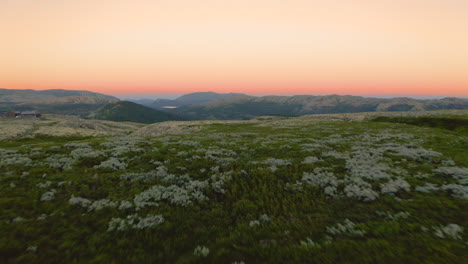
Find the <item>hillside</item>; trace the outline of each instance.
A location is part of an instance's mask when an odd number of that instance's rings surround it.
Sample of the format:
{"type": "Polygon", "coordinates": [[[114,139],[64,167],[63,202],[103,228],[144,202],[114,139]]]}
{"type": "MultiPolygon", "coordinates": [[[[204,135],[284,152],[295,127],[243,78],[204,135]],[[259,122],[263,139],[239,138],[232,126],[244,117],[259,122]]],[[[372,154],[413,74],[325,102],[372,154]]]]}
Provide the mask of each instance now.
{"type": "Polygon", "coordinates": [[[234,93],[227,93],[223,94],[212,92],[197,92],[195,93],[186,94],[177,98],[173,100],[167,99],[158,99],[153,102],[149,104],[145,101],[141,100],[137,102],[143,103],[147,106],[155,108],[163,108],[168,106],[177,107],[185,106],[190,105],[194,105],[206,103],[214,101],[221,99],[231,98],[239,96],[245,96],[244,94],[234,93]]]}
{"type": "MultiPolygon", "coordinates": [[[[115,137],[108,133],[76,135],[72,130],[63,135],[21,134],[14,138],[0,137],[0,187],[2,191],[0,198],[0,263],[295,263],[350,263],[369,264],[420,263],[449,264],[466,262],[468,149],[466,130],[452,129],[448,122],[434,127],[427,121],[454,116],[458,120],[467,120],[467,110],[419,112],[418,118],[410,118],[367,121],[361,114],[310,115],[293,118],[273,116],[241,121],[202,121],[166,122],[144,126],[130,123],[72,119],[72,124],[97,124],[108,130],[117,125],[115,137]],[[129,136],[122,136],[122,132],[131,130],[135,131],[129,136]],[[350,122],[342,120],[364,120],[350,122]]],[[[64,119],[24,120],[0,118],[0,130],[7,124],[33,123],[43,128],[42,132],[54,131],[56,126],[63,127],[64,119]]],[[[391,117],[414,112],[386,112],[391,117]]],[[[80,133],[93,130],[76,126],[80,133]]]]}
{"type": "Polygon", "coordinates": [[[312,114],[346,113],[359,112],[386,111],[410,111],[425,110],[448,109],[468,109],[468,100],[459,98],[450,98],[426,100],[409,98],[393,98],[389,99],[334,95],[324,96],[298,95],[296,96],[266,96],[262,97],[244,96],[234,96],[230,98],[225,98],[202,104],[179,107],[173,111],[195,119],[220,119],[222,120],[251,118],[255,116],[276,114],[277,115],[287,115],[294,116],[312,114]]]}
{"type": "Polygon", "coordinates": [[[153,123],[166,121],[173,120],[181,120],[183,119],[173,114],[168,113],[140,105],[132,102],[126,101],[118,101],[120,102],[111,103],[106,105],[89,115],[88,118],[94,119],[116,121],[125,121],[141,123],[153,123]]]}
{"type": "Polygon", "coordinates": [[[50,114],[68,114],[79,115],[88,113],[99,108],[108,103],[119,101],[117,98],[102,94],[87,91],[69,90],[62,90],[58,89],[37,91],[33,90],[0,89],[0,112],[4,112],[10,110],[22,111],[27,110],[37,110],[43,113],[50,114]]]}

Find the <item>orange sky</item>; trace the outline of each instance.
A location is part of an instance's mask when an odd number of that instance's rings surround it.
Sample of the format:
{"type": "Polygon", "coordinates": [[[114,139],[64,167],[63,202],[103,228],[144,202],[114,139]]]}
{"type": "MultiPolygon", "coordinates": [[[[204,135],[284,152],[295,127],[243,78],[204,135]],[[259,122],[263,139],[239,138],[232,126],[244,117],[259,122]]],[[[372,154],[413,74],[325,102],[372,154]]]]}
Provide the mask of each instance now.
{"type": "Polygon", "coordinates": [[[46,0],[0,0],[0,87],[20,89],[82,89],[116,95],[143,94],[178,94],[196,91],[241,92],[252,94],[326,94],[448,96],[468,96],[468,0],[287,0],[46,0]]]}

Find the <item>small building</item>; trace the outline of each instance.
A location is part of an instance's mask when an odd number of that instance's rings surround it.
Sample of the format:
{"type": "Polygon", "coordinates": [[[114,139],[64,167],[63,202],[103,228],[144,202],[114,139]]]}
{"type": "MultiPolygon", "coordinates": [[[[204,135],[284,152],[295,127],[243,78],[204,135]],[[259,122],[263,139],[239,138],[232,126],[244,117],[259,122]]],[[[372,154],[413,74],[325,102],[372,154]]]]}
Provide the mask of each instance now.
{"type": "Polygon", "coordinates": [[[5,112],[3,116],[7,118],[15,118],[20,115],[20,112],[12,111],[7,111],[9,112],[5,112]]]}
{"type": "Polygon", "coordinates": [[[41,118],[42,115],[36,111],[24,111],[20,113],[21,118],[41,118]]]}
{"type": "Polygon", "coordinates": [[[20,112],[16,111],[7,111],[9,112],[5,112],[3,116],[7,118],[41,118],[42,116],[42,114],[41,114],[36,111],[24,111],[20,112]]]}

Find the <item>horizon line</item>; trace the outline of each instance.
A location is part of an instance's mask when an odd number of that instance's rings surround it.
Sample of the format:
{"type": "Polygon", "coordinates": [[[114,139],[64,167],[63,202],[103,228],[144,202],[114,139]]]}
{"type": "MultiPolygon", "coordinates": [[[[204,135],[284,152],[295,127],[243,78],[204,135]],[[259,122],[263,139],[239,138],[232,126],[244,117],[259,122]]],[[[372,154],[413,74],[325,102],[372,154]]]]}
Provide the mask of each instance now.
{"type": "Polygon", "coordinates": [[[177,93],[164,92],[160,93],[106,93],[83,89],[65,89],[61,88],[41,89],[15,89],[0,87],[0,89],[10,90],[49,91],[53,90],[72,91],[82,91],[106,95],[115,97],[119,99],[132,99],[136,100],[143,99],[175,99],[178,97],[189,94],[198,93],[205,93],[228,94],[232,93],[255,97],[278,96],[285,96],[289,97],[294,96],[330,96],[334,95],[343,96],[353,96],[375,98],[403,98],[428,99],[457,98],[468,99],[468,96],[446,95],[429,95],[407,94],[362,94],[358,93],[354,94],[346,93],[314,93],[316,94],[308,93],[257,93],[249,94],[235,91],[225,92],[218,92],[211,90],[202,90],[193,92],[177,93]]]}

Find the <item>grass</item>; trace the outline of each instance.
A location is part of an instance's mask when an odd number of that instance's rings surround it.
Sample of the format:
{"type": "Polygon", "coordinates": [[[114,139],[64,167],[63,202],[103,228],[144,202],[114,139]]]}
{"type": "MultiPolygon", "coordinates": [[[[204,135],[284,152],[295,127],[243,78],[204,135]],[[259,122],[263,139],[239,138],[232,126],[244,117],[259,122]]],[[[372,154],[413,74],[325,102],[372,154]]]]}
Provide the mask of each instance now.
{"type": "Polygon", "coordinates": [[[461,238],[435,235],[437,228],[455,224],[467,230],[466,199],[455,197],[453,191],[418,192],[414,189],[427,183],[467,186],[461,179],[435,172],[441,167],[468,168],[468,148],[465,129],[450,130],[388,122],[351,122],[290,119],[242,124],[212,124],[193,134],[143,138],[116,137],[62,137],[40,136],[1,142],[2,149],[15,150],[16,154],[0,152],[1,175],[0,220],[0,263],[232,263],[236,262],[253,263],[463,263],[465,256],[466,231],[459,233],[461,238]],[[410,191],[399,191],[392,195],[383,194],[380,187],[387,179],[365,179],[379,195],[377,199],[365,202],[358,198],[346,196],[345,189],[350,183],[345,181],[355,172],[348,166],[354,157],[364,173],[381,165],[392,180],[401,177],[411,185],[410,191]],[[206,181],[206,186],[199,190],[207,199],[190,198],[190,203],[184,206],[167,197],[157,201],[158,205],[136,209],[135,197],[153,186],[168,188],[176,186],[192,195],[191,185],[206,181]],[[150,228],[107,231],[112,218],[124,218],[134,214],[141,216],[162,215],[164,223],[150,228]],[[314,173],[326,177],[320,170],[331,172],[339,181],[336,197],[326,196],[325,187],[303,183],[304,173],[314,173]],[[72,195],[95,201],[106,199],[116,202],[130,201],[134,206],[126,209],[110,206],[97,210],[68,203],[72,195]],[[358,236],[348,232],[330,234],[326,229],[344,223],[347,218],[366,234],[358,236]],[[95,167],[112,157],[128,165],[125,169],[117,170],[95,167]],[[73,153],[82,153],[70,163],[71,168],[51,166],[50,156],[55,162],[64,157],[73,158],[73,153]],[[40,201],[43,194],[53,189],[57,192],[51,201],[40,201]],[[205,257],[193,253],[199,245],[210,250],[205,257]],[[132,173],[145,176],[134,180],[126,180],[120,176],[132,173]],[[12,159],[30,158],[32,163],[10,164],[12,159]],[[320,160],[309,164],[302,162],[311,155],[320,160]],[[405,156],[403,152],[419,150],[421,155],[405,156]],[[359,153],[372,155],[364,157],[375,160],[358,159],[359,153]],[[271,158],[277,159],[273,163],[290,165],[272,165],[266,162],[271,158]],[[308,240],[313,240],[316,245],[300,243],[308,240]],[[163,173],[156,173],[162,166],[167,170],[163,173]],[[406,217],[397,218],[398,213],[405,213],[406,217]],[[430,150],[441,154],[432,157],[430,150]],[[326,156],[331,152],[343,155],[326,156]],[[269,220],[261,220],[263,215],[267,215],[269,220]]]}
{"type": "Polygon", "coordinates": [[[456,131],[460,133],[468,134],[468,118],[450,117],[387,117],[381,116],[373,119],[372,121],[377,122],[383,122],[396,123],[407,124],[416,126],[436,128],[444,129],[452,131],[456,131]]]}

